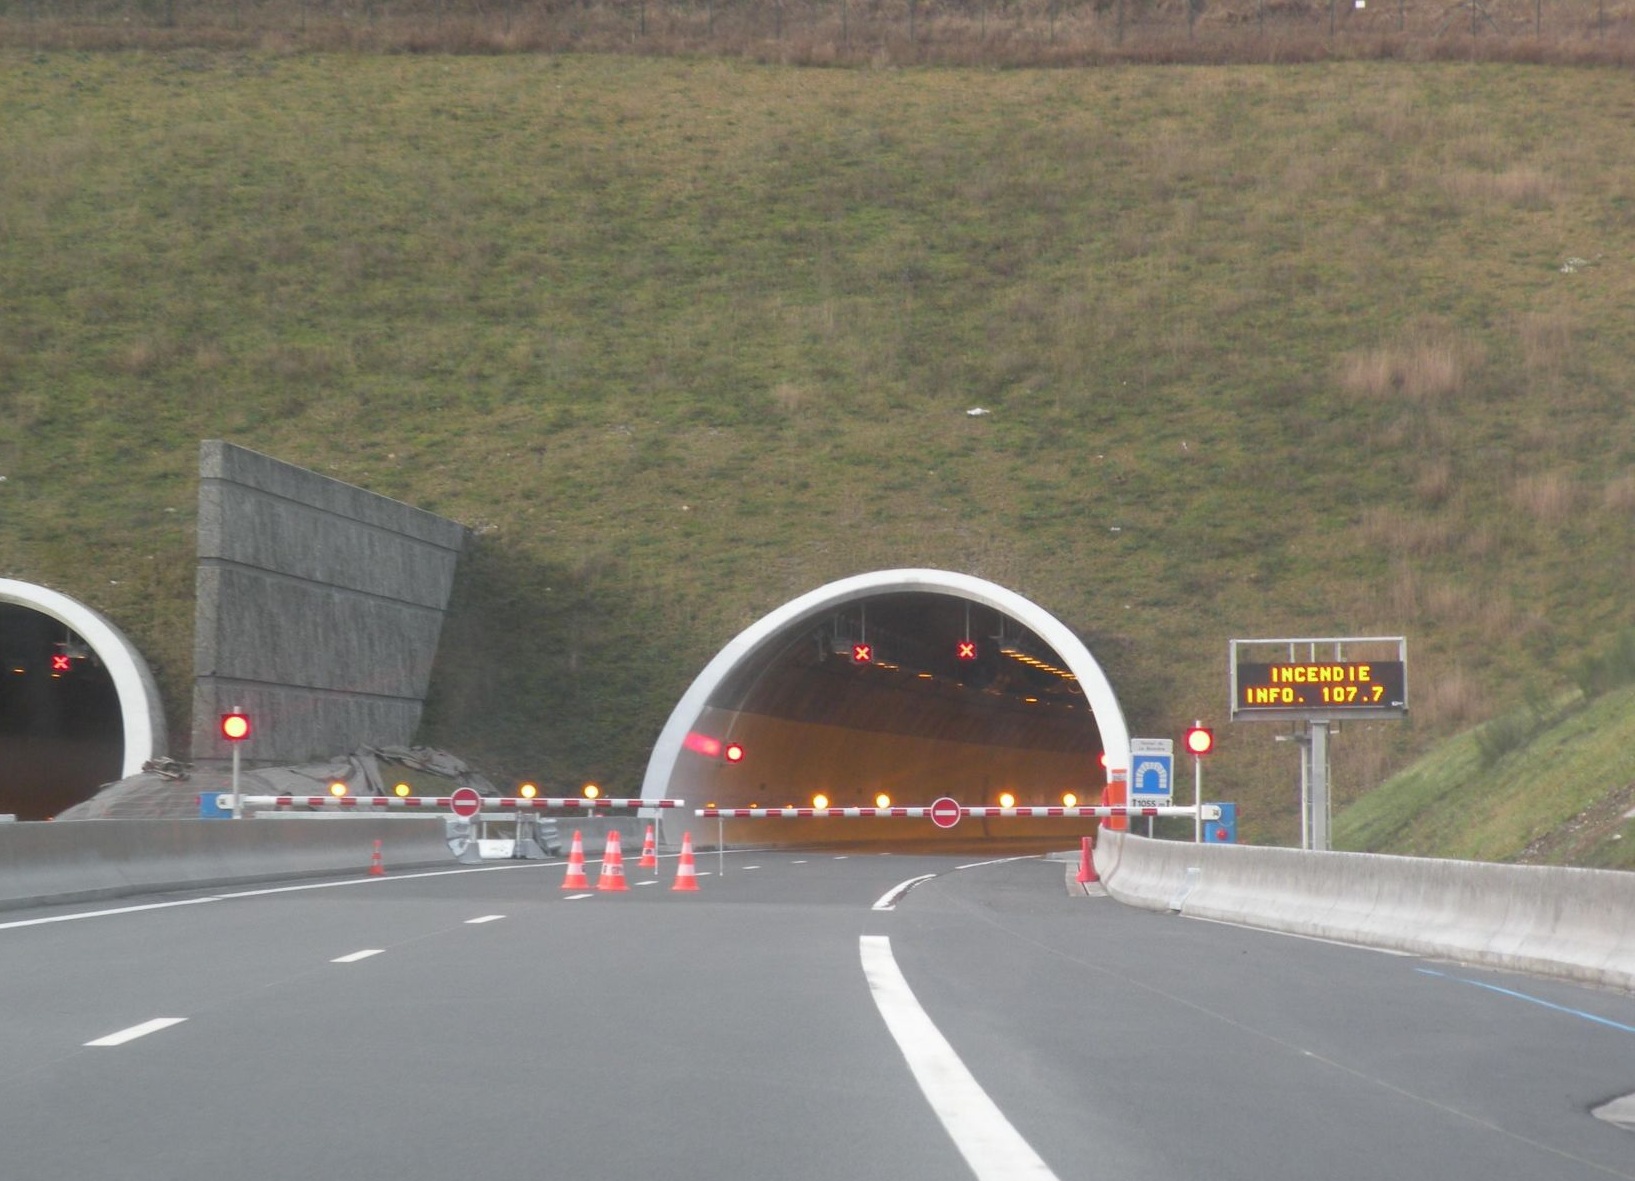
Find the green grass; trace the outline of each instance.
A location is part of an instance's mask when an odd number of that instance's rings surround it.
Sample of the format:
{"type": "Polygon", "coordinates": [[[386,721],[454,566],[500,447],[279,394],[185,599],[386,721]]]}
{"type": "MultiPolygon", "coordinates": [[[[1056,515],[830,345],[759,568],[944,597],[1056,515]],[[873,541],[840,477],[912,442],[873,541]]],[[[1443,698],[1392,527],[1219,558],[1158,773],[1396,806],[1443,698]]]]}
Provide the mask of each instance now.
{"type": "MultiPolygon", "coordinates": [[[[1034,598],[1080,632],[1111,673],[1137,734],[1166,734],[1225,713],[1227,639],[1270,635],[1407,634],[1413,721],[1347,728],[1334,747],[1341,804],[1446,737],[1565,680],[1602,639],[1631,623],[1635,354],[1635,123],[1610,73],[1543,67],[1380,64],[1079,71],[813,70],[669,59],[168,53],[4,53],[0,66],[0,573],[53,585],[110,614],[155,661],[176,734],[188,715],[196,442],[220,436],[453,517],[485,531],[466,571],[425,734],[495,774],[634,786],[668,707],[715,649],[759,615],[826,580],[881,566],[928,564],[989,577],[1034,598]]],[[[1267,726],[1224,727],[1205,789],[1242,803],[1245,835],[1270,842],[1297,834],[1294,757],[1267,726]]]]}
{"type": "Polygon", "coordinates": [[[1635,869],[1635,690],[1625,687],[1573,710],[1497,761],[1483,755],[1480,730],[1456,737],[1395,775],[1335,818],[1336,848],[1481,860],[1559,861],[1582,865],[1635,869]]]}

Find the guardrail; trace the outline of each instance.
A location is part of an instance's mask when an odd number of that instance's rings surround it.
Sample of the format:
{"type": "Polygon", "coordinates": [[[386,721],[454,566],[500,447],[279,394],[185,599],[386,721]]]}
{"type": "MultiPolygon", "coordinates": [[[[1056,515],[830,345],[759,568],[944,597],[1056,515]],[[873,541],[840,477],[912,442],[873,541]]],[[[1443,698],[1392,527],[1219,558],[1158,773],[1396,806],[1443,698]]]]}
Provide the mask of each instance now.
{"type": "Polygon", "coordinates": [[[1608,987],[1635,989],[1635,873],[1559,867],[1523,866],[1382,855],[1160,841],[1103,830],[1095,851],[1095,868],[1109,894],[1121,902],[1140,907],[1513,970],[1545,974],[1608,987]]]}

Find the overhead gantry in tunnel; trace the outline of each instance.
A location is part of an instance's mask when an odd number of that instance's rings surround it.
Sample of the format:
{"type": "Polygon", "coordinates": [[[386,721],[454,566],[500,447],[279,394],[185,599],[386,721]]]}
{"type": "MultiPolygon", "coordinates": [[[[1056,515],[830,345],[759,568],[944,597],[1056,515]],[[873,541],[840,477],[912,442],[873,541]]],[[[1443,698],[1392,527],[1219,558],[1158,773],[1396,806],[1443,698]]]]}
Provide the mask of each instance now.
{"type": "MultiPolygon", "coordinates": [[[[951,572],[911,569],[864,574],[827,585],[781,607],[736,636],[697,677],[672,713],[655,746],[641,791],[644,798],[683,798],[687,807],[663,820],[667,844],[679,841],[681,829],[699,827],[693,807],[828,807],[925,806],[944,796],[968,806],[1051,805],[1100,802],[1105,784],[1122,781],[1128,762],[1128,733],[1119,703],[1097,662],[1076,636],[1044,609],[995,583],[951,572]]],[[[944,834],[928,821],[898,819],[730,821],[724,834],[729,843],[895,841],[988,837],[1074,843],[1093,821],[968,819],[944,834]]],[[[696,836],[713,841],[715,824],[696,836]]]]}

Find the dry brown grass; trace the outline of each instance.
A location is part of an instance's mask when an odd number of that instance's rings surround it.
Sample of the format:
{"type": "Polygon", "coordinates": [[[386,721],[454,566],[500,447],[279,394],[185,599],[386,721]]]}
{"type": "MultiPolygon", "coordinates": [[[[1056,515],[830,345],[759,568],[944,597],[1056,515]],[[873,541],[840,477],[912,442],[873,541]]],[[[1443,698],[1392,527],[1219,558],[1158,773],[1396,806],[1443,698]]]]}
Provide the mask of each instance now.
{"type": "Polygon", "coordinates": [[[1618,476],[1608,481],[1604,487],[1602,497],[1603,507],[1610,511],[1621,513],[1635,512],[1635,472],[1618,476]]]}
{"type": "Polygon", "coordinates": [[[1438,669],[1433,664],[1427,670],[1423,663],[1412,690],[1411,706],[1416,717],[1427,724],[1450,731],[1460,730],[1490,715],[1493,704],[1484,694],[1481,680],[1458,667],[1438,669]]]}
{"type": "Polygon", "coordinates": [[[1523,364],[1531,374],[1557,375],[1564,367],[1571,353],[1573,324],[1569,314],[1559,311],[1528,313],[1519,319],[1517,335],[1521,346],[1523,364]]]}
{"type": "Polygon", "coordinates": [[[1577,484],[1569,473],[1557,471],[1524,476],[1518,479],[1511,488],[1511,503],[1520,511],[1539,524],[1547,526],[1559,526],[1570,518],[1579,501],[1577,484]]]}
{"type": "Polygon", "coordinates": [[[1393,399],[1419,404],[1431,404],[1457,394],[1464,388],[1467,368],[1474,356],[1472,348],[1450,334],[1438,334],[1413,337],[1401,343],[1381,346],[1349,354],[1343,361],[1340,382],[1343,389],[1352,394],[1372,399],[1393,399]]]}
{"type": "Polygon", "coordinates": [[[1443,180],[1445,186],[1456,199],[1501,203],[1525,210],[1546,210],[1554,207],[1564,188],[1559,180],[1535,168],[1522,166],[1507,168],[1497,172],[1479,171],[1462,171],[1451,174],[1443,180]]]}

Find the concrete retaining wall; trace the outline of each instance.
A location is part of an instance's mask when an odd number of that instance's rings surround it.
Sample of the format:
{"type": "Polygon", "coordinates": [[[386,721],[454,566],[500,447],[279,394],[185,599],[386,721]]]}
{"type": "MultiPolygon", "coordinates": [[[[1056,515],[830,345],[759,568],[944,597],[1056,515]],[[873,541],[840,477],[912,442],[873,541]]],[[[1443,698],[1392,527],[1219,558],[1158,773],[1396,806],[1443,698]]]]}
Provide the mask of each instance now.
{"type": "Polygon", "coordinates": [[[238,706],[255,718],[256,728],[240,753],[254,764],[296,764],[347,752],[361,745],[409,745],[415,738],[458,559],[467,537],[463,526],[419,509],[222,441],[201,444],[192,757],[202,765],[231,758],[218,732],[219,714],[238,706]]]}
{"type": "Polygon", "coordinates": [[[1598,985],[1635,990],[1635,873],[1552,867],[1521,866],[1349,853],[1310,853],[1292,849],[1168,842],[1104,831],[1098,841],[1094,863],[1110,895],[1130,905],[1490,966],[1557,976],[1598,985]]]}
{"type": "Polygon", "coordinates": [[[445,839],[443,818],[348,817],[324,822],[181,820],[80,821],[0,824],[0,909],[54,902],[77,902],[171,889],[218,888],[274,879],[368,873],[375,839],[381,840],[382,862],[389,871],[432,865],[453,867],[454,861],[445,839]]]}

